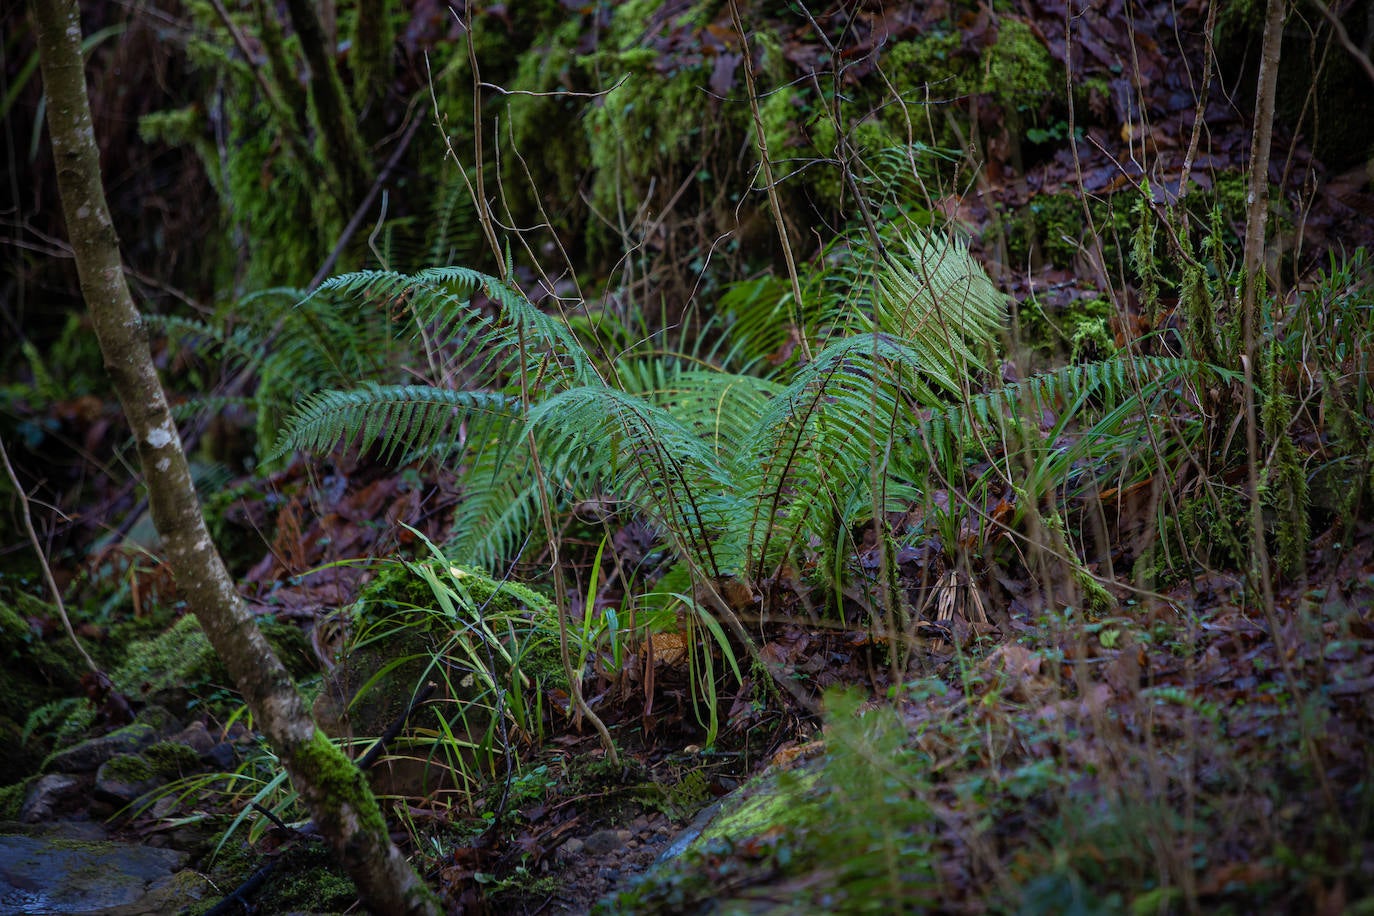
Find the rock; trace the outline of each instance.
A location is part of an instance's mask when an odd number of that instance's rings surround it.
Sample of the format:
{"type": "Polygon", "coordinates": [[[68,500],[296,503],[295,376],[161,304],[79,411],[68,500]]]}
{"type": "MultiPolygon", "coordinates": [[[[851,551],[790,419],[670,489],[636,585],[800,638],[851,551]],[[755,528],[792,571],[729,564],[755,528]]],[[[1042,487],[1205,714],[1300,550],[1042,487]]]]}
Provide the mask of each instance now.
{"type": "Polygon", "coordinates": [[[169,738],[169,741],[181,744],[192,749],[204,759],[208,757],[211,751],[218,743],[214,737],[210,735],[204,722],[196,721],[169,738]]]}
{"type": "Polygon", "coordinates": [[[207,878],[192,869],[184,869],[166,877],[158,879],[148,886],[147,893],[136,902],[104,911],[101,916],[160,916],[164,914],[181,912],[190,904],[218,894],[207,878]]]}
{"type": "Polygon", "coordinates": [[[105,735],[83,741],[56,753],[49,758],[43,767],[45,773],[87,773],[95,770],[117,755],[132,754],[155,741],[158,736],[153,726],[146,723],[137,722],[105,735]]]}
{"type": "Polygon", "coordinates": [[[597,831],[585,839],[585,849],[590,854],[599,856],[608,854],[620,848],[628,838],[628,831],[621,831],[610,829],[597,831]],[[622,833],[627,835],[622,838],[622,833]]]}
{"type": "Polygon", "coordinates": [[[51,820],[58,811],[60,804],[78,793],[83,781],[79,776],[55,773],[42,776],[34,781],[28,790],[24,801],[20,809],[19,820],[24,823],[38,823],[51,820]]]}
{"type": "Polygon", "coordinates": [[[238,762],[238,755],[234,745],[229,743],[218,743],[211,747],[203,756],[208,763],[220,771],[227,772],[234,770],[238,762]]]}
{"type": "Polygon", "coordinates": [[[135,754],[126,754],[114,757],[102,764],[96,774],[95,789],[97,796],[117,804],[127,804],[162,785],[165,781],[143,757],[135,754]]]}
{"type": "Polygon", "coordinates": [[[0,912],[15,914],[105,914],[109,916],[142,916],[146,914],[175,912],[181,902],[196,899],[189,882],[174,875],[186,859],[184,853],[104,842],[79,842],[59,835],[37,836],[0,836],[0,912]]]}

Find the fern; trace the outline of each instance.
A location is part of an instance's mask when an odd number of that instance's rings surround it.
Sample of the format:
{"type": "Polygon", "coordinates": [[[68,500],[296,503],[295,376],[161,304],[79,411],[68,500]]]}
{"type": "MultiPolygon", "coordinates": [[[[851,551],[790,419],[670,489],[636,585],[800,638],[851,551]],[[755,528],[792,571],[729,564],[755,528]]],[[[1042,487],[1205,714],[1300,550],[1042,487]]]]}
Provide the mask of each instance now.
{"type": "Polygon", "coordinates": [[[327,296],[307,297],[300,290],[277,288],[247,296],[225,309],[214,322],[173,316],[145,316],[151,327],[166,334],[171,342],[220,363],[222,373],[241,373],[246,382],[228,395],[214,393],[189,400],[199,414],[207,414],[240,397],[237,390],[252,391],[245,402],[256,412],[258,458],[266,461],[275,451],[277,435],[291,411],[297,406],[301,392],[351,384],[360,379],[386,378],[401,359],[389,323],[370,313],[340,308],[337,301],[327,296]]]}
{"type": "Polygon", "coordinates": [[[502,386],[522,376],[534,391],[588,383],[598,378],[586,353],[566,325],[539,310],[524,297],[495,278],[465,268],[447,267],[426,269],[410,276],[392,271],[361,271],[332,279],[321,285],[320,290],[405,310],[413,316],[415,334],[424,333],[455,348],[450,369],[486,386],[502,386]],[[472,300],[477,291],[487,295],[495,309],[494,317],[472,300]]]}
{"type": "Polygon", "coordinates": [[[283,429],[283,450],[327,451],[340,442],[356,442],[363,453],[378,445],[383,461],[412,460],[421,453],[449,458],[464,445],[464,421],[475,415],[515,417],[521,413],[519,399],[498,392],[445,390],[429,386],[383,386],[368,384],[351,391],[328,391],[309,396],[283,429]]]}
{"type": "Polygon", "coordinates": [[[461,268],[352,274],[327,283],[329,293],[407,310],[417,332],[472,389],[376,385],[310,397],[285,429],[281,447],[324,451],[346,442],[377,451],[388,460],[434,458],[461,470],[466,495],[455,515],[453,551],[491,565],[508,558],[527,540],[539,513],[530,447],[537,448],[557,505],[610,494],[654,524],[683,563],[672,575],[738,576],[757,584],[800,553],[819,552],[825,574],[838,577],[844,537],[850,526],[927,492],[930,466],[957,469],[970,445],[991,439],[1016,443],[1051,407],[1060,419],[1048,437],[1055,447],[1035,446],[1035,480],[1050,486],[1117,467],[1142,450],[1134,419],[1216,369],[1188,359],[1134,357],[1076,366],[975,394],[1002,325],[1006,302],[961,245],[893,235],[887,254],[851,253],[844,270],[870,273],[863,296],[831,300],[810,334],[825,345],[812,361],[779,380],[725,371],[707,360],[655,352],[623,354],[601,372],[567,326],[493,278],[461,268]],[[479,291],[492,307],[474,305],[479,291]]]}
{"type": "Polygon", "coordinates": [[[602,385],[577,388],[554,397],[532,409],[530,422],[547,457],[550,474],[555,481],[601,484],[653,518],[678,543],[681,550],[713,575],[721,571],[711,546],[715,536],[729,520],[721,511],[722,501],[709,497],[729,490],[730,481],[710,445],[668,411],[634,395],[602,385]]]}

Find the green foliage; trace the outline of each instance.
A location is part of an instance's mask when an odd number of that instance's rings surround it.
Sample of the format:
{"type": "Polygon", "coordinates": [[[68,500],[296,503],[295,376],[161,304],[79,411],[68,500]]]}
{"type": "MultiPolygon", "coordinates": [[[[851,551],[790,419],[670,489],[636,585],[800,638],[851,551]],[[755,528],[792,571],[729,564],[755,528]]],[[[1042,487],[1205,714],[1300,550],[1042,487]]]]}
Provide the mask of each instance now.
{"type": "Polygon", "coordinates": [[[988,94],[1006,111],[1032,111],[1054,95],[1062,82],[1059,64],[1025,21],[1005,16],[999,24],[997,38],[984,60],[979,90],[988,94]]]}
{"type": "Polygon", "coordinates": [[[1261,416],[1267,449],[1263,481],[1265,505],[1277,515],[1275,528],[1280,562],[1291,575],[1299,572],[1308,542],[1308,502],[1348,526],[1366,509],[1374,480],[1374,387],[1370,383],[1369,367],[1374,363],[1374,288],[1367,251],[1361,249],[1341,258],[1334,257],[1308,291],[1300,292],[1291,314],[1278,325],[1264,363],[1261,416]],[[1314,417],[1320,419],[1321,448],[1305,460],[1294,441],[1314,417]]]}
{"type": "MultiPolygon", "coordinates": [[[[656,521],[683,557],[705,576],[765,577],[814,534],[833,543],[837,506],[858,505],[849,495],[868,487],[870,457],[888,452],[896,429],[909,426],[910,403],[935,403],[936,391],[963,392],[970,369],[983,363],[979,352],[1000,329],[1005,302],[963,248],[923,239],[896,237],[868,295],[830,302],[815,335],[827,347],[782,386],[708,369],[675,371],[665,387],[649,397],[614,387],[594,373],[586,354],[566,329],[490,278],[455,269],[404,276],[359,273],[330,282],[328,289],[403,298],[437,324],[435,337],[458,349],[482,353],[479,376],[492,385],[480,394],[396,389],[325,393],[309,399],[284,432],[283,447],[320,450],[358,437],[364,449],[379,443],[385,454],[437,454],[455,461],[458,449],[475,448],[455,433],[465,418],[487,417],[482,435],[507,437],[484,491],[493,483],[528,493],[532,480],[502,475],[529,440],[537,444],[550,481],[570,499],[610,491],[656,521]],[[470,303],[441,285],[450,281],[483,288],[501,306],[494,320],[473,321],[470,303]],[[516,392],[531,404],[520,427],[508,423],[516,392]]],[[[463,524],[487,530],[500,521],[465,518],[463,524]]],[[[503,499],[493,508],[508,514],[518,499],[503,499]]],[[[848,269],[865,270],[857,258],[848,269]]]]}
{"type": "Polygon", "coordinates": [[[70,697],[80,692],[79,678],[84,669],[79,657],[66,639],[49,643],[29,621],[41,622],[55,617],[55,609],[24,593],[15,593],[12,598],[0,592],[0,692],[9,699],[0,716],[0,740],[6,741],[9,752],[0,763],[0,784],[7,783],[29,773],[46,748],[42,742],[32,741],[37,736],[52,737],[47,730],[61,721],[65,713],[84,704],[70,697]]]}
{"type": "Polygon", "coordinates": [[[3,786],[0,790],[0,821],[11,822],[17,821],[30,784],[37,776],[3,786]]]}
{"type": "Polygon", "coordinates": [[[920,768],[916,755],[908,748],[908,730],[894,709],[885,706],[861,712],[864,698],[856,693],[833,690],[826,694],[827,750],[819,823],[825,825],[825,838],[818,851],[824,861],[832,856],[839,865],[843,912],[886,913],[919,909],[927,897],[923,890],[934,882],[935,851],[931,836],[922,827],[936,817],[916,796],[921,785],[920,768]]]}
{"type": "Polygon", "coordinates": [[[1264,464],[1260,488],[1260,498],[1277,513],[1276,536],[1278,549],[1276,559],[1279,570],[1289,577],[1296,577],[1305,571],[1309,536],[1307,496],[1307,478],[1290,431],[1294,411],[1289,398],[1280,383],[1278,346],[1271,345],[1264,364],[1264,384],[1265,396],[1260,420],[1270,452],[1264,464]]]}
{"type": "MultiPolygon", "coordinates": [[[[359,312],[341,310],[326,294],[309,297],[294,289],[273,289],[245,297],[213,321],[167,316],[145,316],[149,324],[166,334],[174,345],[226,373],[242,373],[252,380],[251,395],[207,396],[190,399],[180,413],[223,413],[234,405],[250,407],[255,418],[258,463],[268,462],[285,417],[298,403],[300,392],[359,379],[398,376],[397,357],[410,348],[397,339],[402,329],[392,326],[387,311],[359,312]]],[[[202,377],[207,367],[192,363],[189,380],[197,389],[212,390],[216,376],[202,377]]],[[[397,318],[408,318],[403,310],[397,318]]]]}
{"type": "MultiPolygon", "coordinates": [[[[463,467],[468,498],[457,513],[452,551],[494,564],[529,538],[542,483],[560,506],[610,495],[653,522],[676,556],[700,579],[735,577],[757,585],[788,563],[817,566],[831,587],[839,587],[848,530],[928,489],[931,463],[950,481],[962,482],[966,457],[998,442],[998,471],[982,485],[1005,481],[1026,493],[1023,512],[1058,492],[1072,477],[1076,488],[1126,470],[1153,447],[1134,424],[1141,411],[1155,411],[1181,384],[1216,372],[1192,359],[1134,356],[1077,365],[979,393],[1004,317],[1005,301],[962,246],[893,230],[877,252],[851,237],[828,268],[806,281],[814,295],[802,317],[816,357],[804,365],[786,360],[772,380],[651,353],[622,353],[613,377],[604,377],[567,328],[491,278],[458,269],[344,276],[326,286],[332,292],[408,303],[443,351],[478,354],[460,376],[486,386],[462,392],[412,386],[324,392],[310,397],[284,430],[281,447],[319,451],[350,442],[393,459],[427,455],[463,467]],[[490,317],[472,306],[476,288],[500,306],[490,317]],[[530,448],[538,450],[544,480],[532,474],[530,448]],[[1046,415],[1058,417],[1052,430],[1035,432],[1046,415]]],[[[726,359],[747,368],[781,347],[776,321],[788,291],[777,282],[756,281],[730,294],[734,317],[726,359]]],[[[1200,427],[1179,418],[1185,437],[1171,446],[1182,452],[1200,427]]]]}
{"type": "Polygon", "coordinates": [[[154,743],[140,753],[147,761],[153,773],[166,778],[176,778],[201,769],[202,765],[199,755],[194,749],[177,742],[166,741],[154,743]]]}
{"type": "MultiPolygon", "coordinates": [[[[226,700],[230,682],[227,672],[194,616],[186,613],[164,632],[152,637],[131,642],[123,661],[110,675],[116,689],[134,698],[157,703],[179,710],[204,702],[226,700]]],[[[301,677],[313,671],[313,659],[297,626],[264,620],[261,626],[270,643],[294,677],[301,677]]]]}
{"type": "Polygon", "coordinates": [[[919,138],[932,138],[936,146],[958,147],[957,137],[946,119],[946,106],[931,104],[981,93],[1002,109],[1007,126],[1040,124],[1039,110],[1063,83],[1058,64],[1024,21],[1006,16],[1000,19],[996,39],[979,56],[964,48],[960,32],[935,28],[913,40],[893,44],[883,57],[882,67],[909,111],[916,112],[913,125],[919,138]]]}
{"type": "MultiPolygon", "coordinates": [[[[545,690],[567,686],[558,655],[558,625],[553,606],[544,596],[516,582],[496,580],[474,568],[457,565],[434,545],[426,543],[427,555],[417,560],[389,562],[348,611],[350,639],[315,705],[316,718],[327,731],[366,750],[383,731],[404,716],[413,699],[429,681],[439,689],[435,701],[410,713],[405,737],[390,744],[385,760],[407,761],[428,773],[410,789],[416,794],[462,791],[462,802],[471,809],[474,794],[513,750],[518,740],[536,737],[542,730],[541,698],[545,690]]],[[[406,786],[391,785],[391,792],[405,794],[406,786]]]]}

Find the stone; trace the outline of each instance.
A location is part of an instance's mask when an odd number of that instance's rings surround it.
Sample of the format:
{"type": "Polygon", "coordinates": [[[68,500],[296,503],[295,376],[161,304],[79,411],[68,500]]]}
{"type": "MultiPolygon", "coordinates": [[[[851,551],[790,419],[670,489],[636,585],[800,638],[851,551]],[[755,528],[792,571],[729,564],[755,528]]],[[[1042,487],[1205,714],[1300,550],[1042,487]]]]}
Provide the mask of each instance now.
{"type": "Polygon", "coordinates": [[[218,742],[209,732],[204,722],[196,721],[169,738],[168,740],[184,745],[190,748],[203,758],[207,758],[218,742]]]}
{"type": "Polygon", "coordinates": [[[232,771],[238,764],[238,755],[233,744],[227,743],[218,743],[211,747],[203,756],[208,763],[220,771],[227,772],[232,771]]]}
{"type": "Polygon", "coordinates": [[[0,912],[18,914],[80,914],[101,913],[110,916],[141,916],[145,914],[175,912],[173,901],[194,899],[189,889],[171,881],[186,859],[185,853],[105,842],[79,842],[63,836],[30,836],[0,835],[0,912]]]}
{"type": "Polygon", "coordinates": [[[156,740],[157,732],[151,725],[144,723],[135,723],[102,736],[89,739],[55,753],[44,765],[44,773],[86,773],[96,770],[115,756],[134,753],[156,740]]]}
{"type": "Polygon", "coordinates": [[[102,764],[96,774],[95,789],[97,796],[117,804],[128,804],[163,784],[166,780],[157,774],[144,758],[135,754],[127,754],[114,757],[102,764]]]}
{"type": "Polygon", "coordinates": [[[629,832],[610,829],[606,829],[595,832],[585,839],[585,849],[590,854],[599,856],[608,854],[620,848],[628,837],[622,838],[620,834],[629,832]]]}
{"type": "Polygon", "coordinates": [[[30,824],[50,821],[58,811],[61,803],[76,795],[80,791],[83,780],[78,776],[54,773],[45,775],[35,780],[28,790],[20,809],[19,821],[30,824]]]}

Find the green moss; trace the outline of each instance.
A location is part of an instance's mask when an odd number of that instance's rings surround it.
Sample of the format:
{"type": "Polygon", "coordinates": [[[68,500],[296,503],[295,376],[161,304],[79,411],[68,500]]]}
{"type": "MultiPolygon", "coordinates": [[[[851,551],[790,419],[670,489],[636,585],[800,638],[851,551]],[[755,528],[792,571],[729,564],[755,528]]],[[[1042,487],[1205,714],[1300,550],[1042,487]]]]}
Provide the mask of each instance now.
{"type": "MultiPolygon", "coordinates": [[[[163,704],[175,715],[189,703],[215,695],[232,686],[228,673],[193,615],[186,614],[166,631],[152,638],[134,642],[129,647],[125,660],[111,675],[116,688],[131,696],[163,704]]],[[[296,626],[267,618],[259,621],[259,625],[271,645],[293,676],[303,677],[315,669],[313,655],[304,636],[296,626]]]]}
{"type": "MultiPolygon", "coordinates": [[[[1245,569],[1249,559],[1249,528],[1247,502],[1242,492],[1222,488],[1219,493],[1219,506],[1213,504],[1205,493],[1187,498],[1181,503],[1175,520],[1167,525],[1164,535],[1174,545],[1180,544],[1185,548],[1187,560],[1177,572],[1186,572],[1194,561],[1208,568],[1245,569]]],[[[1156,547],[1159,554],[1155,571],[1158,581],[1171,581],[1167,554],[1156,547]]]]}
{"type": "Polygon", "coordinates": [[[1034,196],[1022,211],[1007,222],[1008,253],[1014,262],[1023,263],[1028,259],[1033,246],[1037,244],[1045,261],[1063,267],[1068,267],[1073,264],[1085,233],[1085,217],[1080,198],[1074,193],[1065,192],[1058,194],[1043,194],[1034,196]]]}
{"type": "Polygon", "coordinates": [[[584,72],[576,53],[582,25],[578,19],[570,19],[554,31],[547,41],[521,54],[511,89],[523,94],[509,95],[505,101],[510,132],[509,138],[519,156],[507,155],[502,160],[504,187],[515,210],[531,204],[538,193],[546,213],[562,214],[578,200],[578,189],[588,157],[587,136],[580,123],[587,99],[559,94],[583,82],[584,72]],[[547,150],[557,148],[559,155],[546,155],[547,150]]]}
{"type": "Polygon", "coordinates": [[[1049,360],[1067,355],[1070,362],[1106,359],[1118,350],[1110,327],[1116,309],[1107,299],[1095,298],[1074,302],[1056,310],[1053,315],[1047,314],[1037,299],[1029,300],[1018,312],[1018,325],[1021,343],[1049,360]]]}
{"type": "Polygon", "coordinates": [[[289,621],[280,621],[271,617],[264,617],[258,619],[258,626],[276,654],[293,678],[301,680],[318,672],[318,664],[308,639],[299,626],[289,621]]]}
{"type": "Polygon", "coordinates": [[[1024,21],[1004,17],[998,28],[997,40],[986,52],[979,90],[991,96],[1005,111],[1031,111],[1063,87],[1063,81],[1059,76],[1059,68],[1044,45],[1024,21]]]}
{"type": "Polygon", "coordinates": [[[182,703],[211,684],[228,684],[228,675],[194,616],[187,613],[169,629],[156,637],[135,642],[130,645],[124,662],[111,674],[115,687],[130,696],[151,699],[174,695],[182,703]]]}
{"type": "Polygon", "coordinates": [[[711,74],[706,67],[685,68],[663,75],[654,68],[660,54],[652,49],[633,49],[614,54],[602,52],[587,64],[623,82],[588,112],[584,120],[588,151],[593,168],[592,201],[605,212],[614,214],[618,200],[640,200],[647,194],[650,181],[663,172],[665,164],[694,160],[700,151],[698,139],[729,113],[703,91],[711,74]]]}
{"type": "Polygon", "coordinates": [[[1306,552],[1310,542],[1307,500],[1307,477],[1288,427],[1293,419],[1292,401],[1283,387],[1280,376],[1280,349],[1272,343],[1264,364],[1265,395],[1261,415],[1266,440],[1272,445],[1272,456],[1263,469],[1260,491],[1260,499],[1275,514],[1276,560],[1278,568],[1287,577],[1297,577],[1305,568],[1306,552]]]}
{"type": "Polygon", "coordinates": [[[355,885],[341,870],[328,850],[320,844],[296,847],[264,888],[258,901],[263,911],[276,913],[305,912],[317,914],[346,912],[352,910],[358,897],[355,885]]]}
{"type": "Polygon", "coordinates": [[[156,774],[170,778],[176,778],[201,769],[200,757],[193,749],[177,742],[157,742],[144,750],[142,754],[156,774]]]}
{"type": "Polygon", "coordinates": [[[65,637],[50,642],[42,638],[28,623],[28,617],[46,621],[56,617],[56,609],[29,595],[19,593],[0,600],[0,695],[6,698],[5,708],[0,713],[0,739],[8,750],[0,760],[0,784],[11,782],[33,772],[47,748],[45,741],[33,742],[33,738],[74,708],[85,709],[87,704],[72,701],[71,697],[80,693],[79,678],[83,668],[73,648],[65,637]],[[41,712],[46,709],[53,713],[47,717],[41,712]]]}
{"type": "Polygon", "coordinates": [[[158,774],[151,762],[140,754],[124,754],[113,757],[102,766],[102,772],[109,777],[126,783],[138,783],[155,778],[158,774]]]}
{"type": "Polygon", "coordinates": [[[958,143],[957,137],[945,119],[945,106],[938,104],[926,105],[927,99],[934,103],[963,97],[976,89],[977,79],[968,58],[960,54],[961,41],[957,33],[932,31],[914,40],[894,44],[883,59],[883,68],[913,119],[913,128],[918,139],[928,140],[938,146],[953,147],[958,143]]]}
{"type": "Polygon", "coordinates": [[[0,822],[17,820],[29,787],[35,777],[30,777],[17,782],[0,788],[0,822]]]}
{"type": "Polygon", "coordinates": [[[322,731],[317,730],[312,738],[297,750],[294,763],[305,779],[325,795],[336,812],[346,808],[351,809],[359,819],[360,830],[385,836],[387,828],[385,820],[365,776],[350,759],[337,748],[322,731]]]}
{"type": "Polygon", "coordinates": [[[199,142],[205,128],[203,112],[198,106],[192,105],[179,109],[150,113],[140,118],[138,130],[140,138],[147,143],[165,143],[169,145],[190,145],[199,142]]]}
{"type": "MultiPolygon", "coordinates": [[[[846,190],[843,170],[839,162],[843,157],[838,145],[835,124],[828,114],[820,113],[812,123],[809,133],[818,155],[835,162],[821,163],[807,170],[810,185],[827,205],[834,207],[839,205],[846,190]]],[[[848,140],[851,154],[862,162],[870,160],[883,151],[905,144],[905,136],[897,133],[882,119],[870,118],[848,127],[848,140]]]]}

